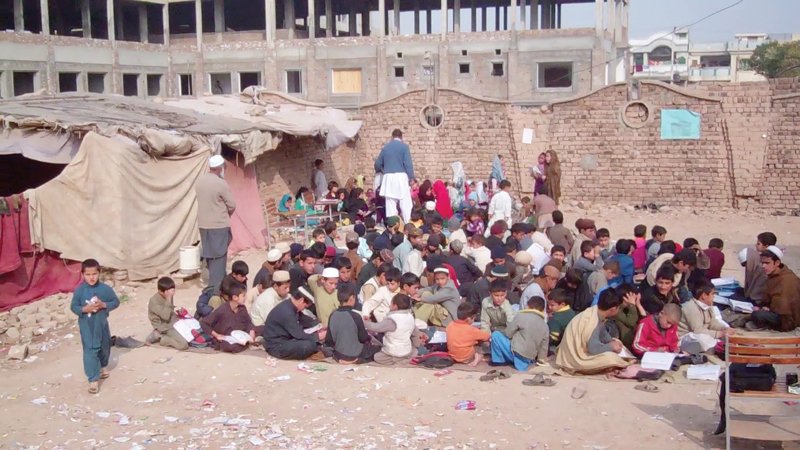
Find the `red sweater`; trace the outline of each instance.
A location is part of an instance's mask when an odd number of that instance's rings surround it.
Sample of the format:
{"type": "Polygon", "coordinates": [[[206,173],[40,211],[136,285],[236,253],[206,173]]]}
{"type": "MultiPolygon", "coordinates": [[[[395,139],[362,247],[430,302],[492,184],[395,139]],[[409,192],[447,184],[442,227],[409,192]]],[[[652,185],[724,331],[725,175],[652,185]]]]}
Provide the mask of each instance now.
{"type": "Polygon", "coordinates": [[[659,349],[663,347],[669,352],[674,353],[678,351],[678,326],[676,325],[664,331],[661,330],[654,315],[649,315],[640,320],[637,326],[632,348],[633,353],[640,358],[646,351],[664,351],[659,349]]]}

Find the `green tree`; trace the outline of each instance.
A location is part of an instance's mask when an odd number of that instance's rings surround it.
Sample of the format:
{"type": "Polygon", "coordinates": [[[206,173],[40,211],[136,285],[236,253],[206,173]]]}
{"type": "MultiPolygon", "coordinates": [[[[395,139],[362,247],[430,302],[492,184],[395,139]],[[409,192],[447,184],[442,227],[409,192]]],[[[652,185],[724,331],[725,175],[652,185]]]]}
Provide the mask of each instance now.
{"type": "Polygon", "coordinates": [[[759,45],[755,50],[750,60],[750,65],[756,72],[769,78],[800,76],[800,41],[787,42],[781,43],[776,41],[772,41],[767,43],[759,45]]]}

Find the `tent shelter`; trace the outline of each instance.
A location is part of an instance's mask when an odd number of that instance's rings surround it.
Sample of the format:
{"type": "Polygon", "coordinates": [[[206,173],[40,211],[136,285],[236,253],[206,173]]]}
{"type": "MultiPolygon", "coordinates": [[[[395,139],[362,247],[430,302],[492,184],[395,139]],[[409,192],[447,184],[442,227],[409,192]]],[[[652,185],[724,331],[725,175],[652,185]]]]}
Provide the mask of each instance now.
{"type": "MultiPolygon", "coordinates": [[[[50,180],[33,184],[17,183],[21,190],[1,192],[0,196],[24,191],[24,198],[14,195],[13,200],[21,204],[0,220],[0,310],[73,288],[79,279],[74,261],[95,257],[106,267],[128,270],[129,279],[149,279],[178,269],[180,246],[196,244],[200,239],[196,221],[197,207],[194,191],[195,180],[206,170],[207,157],[218,152],[229,156],[225,176],[239,205],[232,221],[234,240],[231,251],[264,246],[264,217],[251,164],[258,156],[275,149],[286,133],[328,139],[329,134],[335,135],[334,141],[353,138],[361,123],[340,122],[347,133],[325,121],[330,114],[297,113],[294,117],[271,121],[270,114],[230,114],[223,110],[201,112],[133,98],[99,95],[25,96],[0,102],[0,163],[19,180],[29,180],[38,166],[19,164],[22,159],[64,168],[50,180]]],[[[243,110],[255,107],[232,97],[218,101],[243,110]]]]}

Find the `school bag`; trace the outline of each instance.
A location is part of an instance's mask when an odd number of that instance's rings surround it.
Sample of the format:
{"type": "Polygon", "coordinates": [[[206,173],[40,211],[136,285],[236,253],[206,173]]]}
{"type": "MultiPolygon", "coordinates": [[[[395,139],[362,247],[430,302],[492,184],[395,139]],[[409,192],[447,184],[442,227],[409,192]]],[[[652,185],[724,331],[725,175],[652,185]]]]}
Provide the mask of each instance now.
{"type": "Polygon", "coordinates": [[[593,301],[593,295],[588,281],[589,277],[593,272],[589,271],[585,271],[582,275],[582,280],[576,291],[575,298],[572,308],[576,313],[578,313],[590,307],[593,301]]]}
{"type": "MultiPolygon", "coordinates": [[[[777,378],[777,375],[773,365],[769,364],[760,365],[758,364],[732,363],[729,368],[730,390],[732,392],[740,393],[744,391],[771,391],[777,378]]],[[[719,394],[720,411],[720,421],[714,434],[717,435],[724,433],[726,428],[725,405],[725,373],[720,374],[721,388],[719,394]]]]}

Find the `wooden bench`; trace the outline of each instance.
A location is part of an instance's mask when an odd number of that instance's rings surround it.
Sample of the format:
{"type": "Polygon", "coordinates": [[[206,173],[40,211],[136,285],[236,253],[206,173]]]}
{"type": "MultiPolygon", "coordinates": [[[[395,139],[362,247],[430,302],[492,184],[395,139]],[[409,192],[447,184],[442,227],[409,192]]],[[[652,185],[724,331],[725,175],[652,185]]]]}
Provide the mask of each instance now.
{"type": "Polygon", "coordinates": [[[279,212],[277,208],[277,203],[275,199],[270,198],[265,201],[264,205],[266,212],[267,220],[265,234],[268,247],[272,247],[273,233],[276,240],[281,240],[281,236],[292,236],[296,243],[298,240],[298,232],[305,229],[305,211],[295,211],[279,212]]]}
{"type": "MultiPolygon", "coordinates": [[[[789,417],[778,417],[747,415],[739,415],[737,420],[731,420],[731,400],[744,399],[790,401],[800,401],[800,395],[789,394],[784,376],[779,375],[771,391],[747,391],[736,393],[730,391],[730,365],[734,363],[788,365],[800,365],[800,337],[776,337],[730,336],[726,344],[725,391],[726,448],[731,449],[731,437],[750,439],[786,441],[800,440],[800,419],[797,415],[789,417]]],[[[797,366],[790,371],[797,372],[797,366]]]]}

